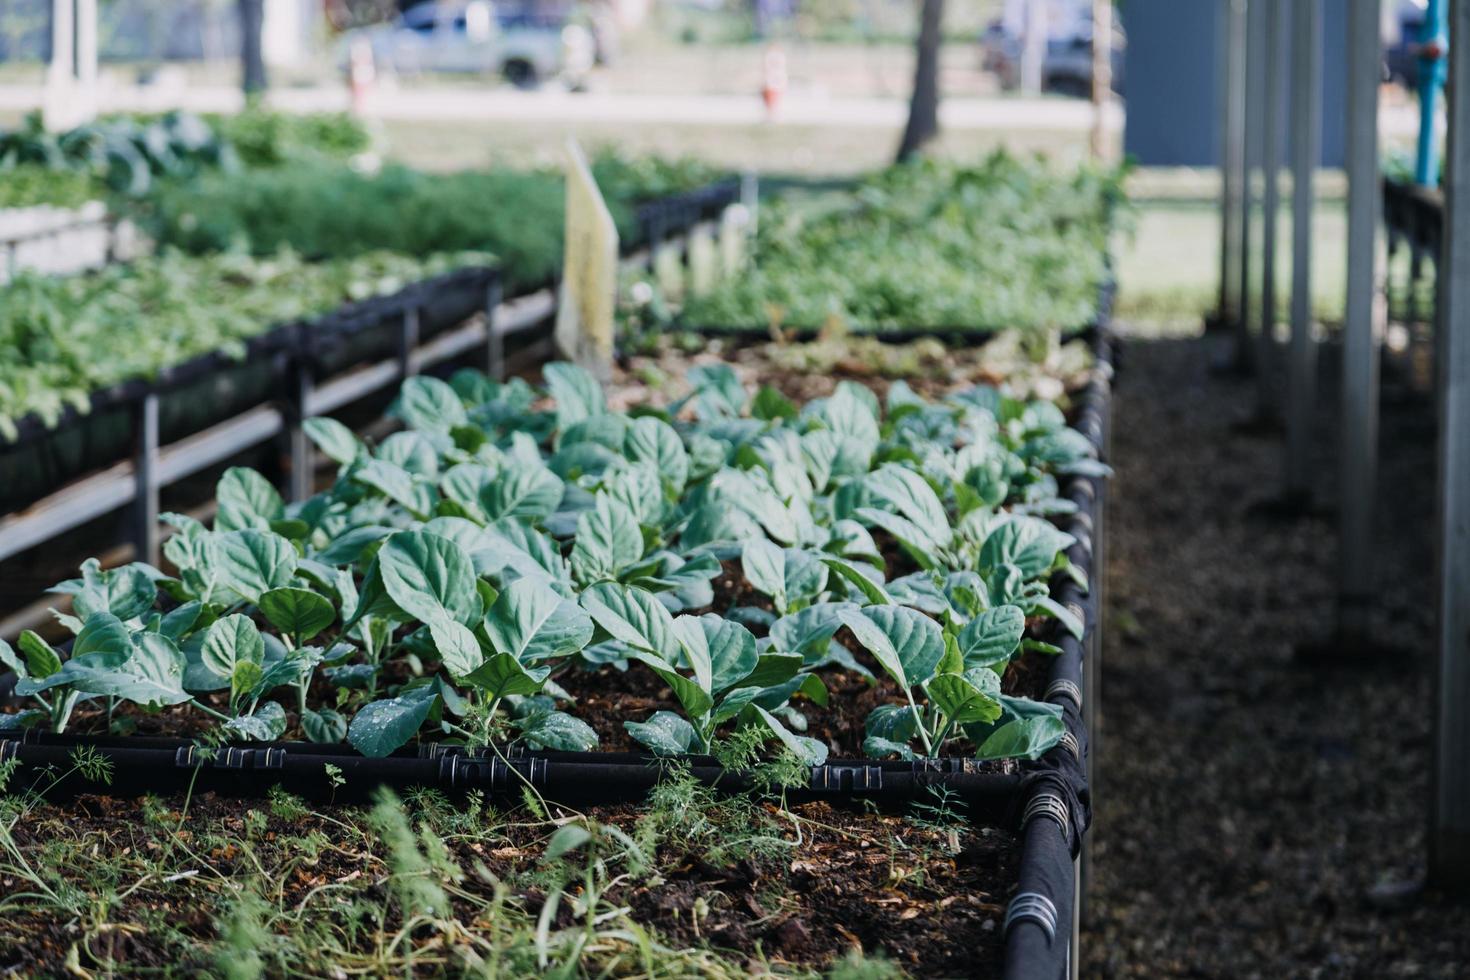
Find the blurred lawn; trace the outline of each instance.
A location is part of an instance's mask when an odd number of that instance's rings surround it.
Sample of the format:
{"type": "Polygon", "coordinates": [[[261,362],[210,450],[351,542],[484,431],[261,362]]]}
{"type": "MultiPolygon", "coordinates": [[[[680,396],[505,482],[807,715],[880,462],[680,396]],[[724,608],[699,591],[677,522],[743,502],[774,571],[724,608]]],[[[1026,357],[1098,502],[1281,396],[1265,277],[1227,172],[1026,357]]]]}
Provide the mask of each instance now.
{"type": "MultiPolygon", "coordinates": [[[[1219,214],[1217,201],[1203,200],[1148,200],[1136,204],[1131,231],[1120,234],[1115,245],[1119,286],[1117,314],[1122,319],[1154,321],[1198,320],[1217,303],[1219,267],[1219,214]]],[[[1320,201],[1313,222],[1312,292],[1315,315],[1329,321],[1340,319],[1343,309],[1346,218],[1341,200],[1320,201]]],[[[1291,222],[1288,210],[1283,208],[1277,238],[1278,308],[1283,318],[1289,311],[1291,272],[1291,222]]],[[[1261,224],[1254,221],[1258,251],[1261,224]]]]}

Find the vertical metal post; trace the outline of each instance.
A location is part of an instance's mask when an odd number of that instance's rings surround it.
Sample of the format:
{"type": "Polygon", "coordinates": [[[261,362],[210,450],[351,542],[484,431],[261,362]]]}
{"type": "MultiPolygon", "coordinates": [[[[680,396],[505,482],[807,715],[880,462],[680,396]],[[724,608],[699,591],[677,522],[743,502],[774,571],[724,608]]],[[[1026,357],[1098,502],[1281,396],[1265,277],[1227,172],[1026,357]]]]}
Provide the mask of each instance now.
{"type": "Polygon", "coordinates": [[[1340,543],[1337,625],[1339,643],[1351,646],[1367,643],[1368,615],[1373,593],[1373,514],[1376,494],[1379,380],[1378,288],[1380,271],[1376,238],[1381,208],[1378,156],[1378,101],[1381,66],[1380,0],[1350,0],[1348,23],[1347,118],[1348,223],[1346,304],[1342,351],[1343,392],[1339,487],[1340,543]]]}
{"type": "Polygon", "coordinates": [[[1263,172],[1261,309],[1257,356],[1257,417],[1262,423],[1273,423],[1279,418],[1279,400],[1277,392],[1275,327],[1277,320],[1277,241],[1280,210],[1280,179],[1286,91],[1284,87],[1291,28],[1291,4],[1279,1],[1269,7],[1267,15],[1265,55],[1262,161],[1263,172]]]}
{"type": "Polygon", "coordinates": [[[1221,169],[1221,221],[1220,276],[1217,324],[1221,327],[1229,327],[1237,322],[1241,312],[1240,267],[1242,251],[1241,202],[1244,191],[1246,74],[1245,51],[1247,18],[1245,0],[1223,0],[1224,37],[1222,98],[1221,169]]]}
{"type": "Polygon", "coordinates": [[[133,462],[135,482],[132,509],[132,539],[136,560],[153,565],[158,565],[160,540],[159,531],[160,489],[158,466],[159,428],[158,395],[150,391],[133,407],[134,449],[133,462]]]}
{"type": "Polygon", "coordinates": [[[1262,138],[1264,134],[1265,81],[1262,69],[1267,47],[1266,27],[1269,19],[1269,12],[1266,0],[1247,0],[1246,61],[1246,95],[1244,119],[1244,160],[1241,202],[1240,305],[1236,328],[1236,348],[1235,357],[1237,368],[1248,369],[1253,366],[1252,311],[1254,292],[1253,264],[1251,259],[1252,243],[1252,221],[1254,205],[1254,168],[1260,164],[1262,138]]]}
{"type": "Polygon", "coordinates": [[[310,366],[304,358],[295,358],[288,367],[288,409],[287,432],[289,447],[290,468],[287,487],[288,498],[294,502],[304,501],[312,495],[314,488],[314,447],[304,428],[304,423],[309,416],[311,395],[314,382],[310,366]]]}
{"type": "Polygon", "coordinates": [[[1092,0],[1092,99],[1094,111],[1091,135],[1091,153],[1095,159],[1104,159],[1108,153],[1106,124],[1107,108],[1112,98],[1112,64],[1113,0],[1092,0]]]}
{"type": "MultiPolygon", "coordinates": [[[[1439,268],[1440,316],[1436,329],[1441,335],[1438,394],[1439,411],[1438,672],[1429,848],[1429,876],[1438,886],[1463,891],[1470,888],[1470,680],[1470,237],[1470,100],[1462,97],[1448,99],[1449,131],[1445,170],[1446,196],[1441,264],[1439,268]]],[[[1464,93],[1470,78],[1470,1],[1455,0],[1451,16],[1451,39],[1450,56],[1451,92],[1464,93]]]]}
{"type": "Polygon", "coordinates": [[[759,195],[758,175],[753,171],[744,171],[741,176],[740,201],[747,211],[749,216],[749,235],[754,236],[758,228],[759,195]]]}
{"type": "Polygon", "coordinates": [[[1291,334],[1289,346],[1288,403],[1284,496],[1287,501],[1307,501],[1312,493],[1312,433],[1316,402],[1317,347],[1312,334],[1312,226],[1315,198],[1315,172],[1321,156],[1322,91],[1322,0],[1297,0],[1293,5],[1293,47],[1291,91],[1291,163],[1293,179],[1291,334]]]}
{"type": "Polygon", "coordinates": [[[502,285],[498,274],[492,278],[486,289],[485,312],[486,344],[485,357],[485,372],[493,380],[503,382],[505,375],[504,337],[498,317],[498,309],[502,300],[502,285]]]}
{"type": "Polygon", "coordinates": [[[415,351],[419,345],[420,311],[417,305],[410,305],[404,308],[398,341],[398,357],[400,378],[406,380],[414,374],[412,359],[415,351]]]}
{"type": "Polygon", "coordinates": [[[1415,181],[1422,186],[1437,186],[1439,182],[1435,127],[1437,98],[1446,81],[1447,67],[1444,55],[1447,25],[1446,0],[1428,0],[1418,40],[1420,47],[1418,86],[1420,102],[1420,117],[1416,160],[1415,181]]]}

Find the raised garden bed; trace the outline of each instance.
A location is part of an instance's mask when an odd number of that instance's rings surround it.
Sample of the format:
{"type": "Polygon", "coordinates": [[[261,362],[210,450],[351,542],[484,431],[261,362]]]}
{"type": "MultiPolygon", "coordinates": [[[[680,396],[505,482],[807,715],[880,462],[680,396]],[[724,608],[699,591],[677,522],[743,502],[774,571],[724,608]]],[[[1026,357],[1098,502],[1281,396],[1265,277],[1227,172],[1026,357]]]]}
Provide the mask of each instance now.
{"type": "MultiPolygon", "coordinates": [[[[460,374],[453,389],[423,379],[406,390],[399,412],[412,428],[371,455],[331,425],[313,430],[323,449],[345,467],[334,491],[289,510],[244,473],[227,476],[216,545],[245,556],[293,539],[308,558],[281,580],[243,582],[233,557],[219,596],[201,596],[208,532],[190,527],[170,547],[178,584],[126,569],[81,585],[81,604],[154,601],[226,614],[204,629],[185,623],[174,638],[185,665],[165,701],[198,704],[149,714],[123,702],[76,711],[73,722],[168,734],[202,733],[211,713],[235,715],[234,735],[328,737],[345,728],[356,747],[383,760],[336,755],[343,748],[245,743],[226,753],[137,741],[95,748],[115,762],[114,785],[124,791],[123,773],[158,772],[156,788],[257,792],[282,778],[300,795],[333,795],[327,764],[346,774],[344,798],[383,780],[518,800],[528,780],[548,800],[607,803],[648,792],[664,769],[650,757],[568,755],[593,745],[627,752],[720,750],[725,766],[695,754],[686,779],[720,785],[782,758],[790,797],[913,801],[956,808],[961,798],[980,825],[1019,830],[1016,839],[972,830],[934,867],[938,888],[987,896],[912,926],[913,896],[899,901],[900,918],[853,918],[861,942],[900,951],[918,972],[999,974],[999,937],[1008,938],[1007,976],[1059,976],[1067,960],[1073,855],[1086,819],[1079,689],[1083,651],[1097,617],[1073,576],[1088,580],[1106,377],[1067,397],[1073,429],[1038,401],[1027,411],[979,393],[925,409],[908,386],[886,385],[883,436],[868,396],[851,381],[800,411],[773,388],[751,403],[734,375],[706,364],[681,412],[610,416],[576,372],[551,370],[554,411],[525,393],[460,374]],[[346,672],[318,671],[300,685],[309,700],[251,694],[249,660],[264,626],[257,668],[268,674],[307,641],[358,636],[340,668],[375,660],[374,643],[395,644],[362,692],[346,672]],[[918,474],[927,452],[938,474],[957,443],[996,438],[1023,469],[984,467],[931,482],[918,474]],[[428,544],[418,530],[363,534],[350,528],[417,528],[427,519],[464,546],[432,544],[437,559],[398,567],[397,551],[428,544]],[[407,623],[374,641],[374,628],[338,629],[349,580],[366,617],[407,623]],[[803,516],[765,488],[821,477],[803,516]],[[548,471],[531,466],[522,434],[552,432],[548,471]],[[922,934],[941,928],[965,959],[923,950],[922,934]],[[577,700],[569,710],[534,696],[549,678],[577,700]],[[813,460],[783,455],[782,444],[812,435],[813,460]],[[412,596],[400,587],[410,566],[429,576],[412,596]],[[429,743],[393,756],[428,720],[429,743]],[[230,679],[206,676],[230,646],[230,679]],[[768,673],[753,696],[740,681],[763,669],[768,673]],[[946,589],[919,571],[938,559],[946,589]],[[1025,562],[997,578],[1001,553],[1025,562]],[[479,604],[470,628],[452,609],[479,604]],[[484,588],[462,589],[464,563],[484,588]],[[356,533],[366,551],[351,555],[343,542],[356,533]],[[953,800],[914,790],[947,785],[953,800]],[[436,681],[413,681],[442,660],[436,681]],[[1000,908],[1018,894],[1007,929],[1000,908]],[[475,429],[502,447],[488,454],[475,429]],[[476,749],[488,737],[502,755],[476,749]]],[[[813,893],[787,933],[767,937],[796,963],[823,962],[834,952],[830,933],[841,924],[813,893]]],[[[879,900],[874,882],[816,836],[813,859],[831,862],[859,906],[879,900]]],[[[74,749],[53,738],[16,736],[8,753],[65,767],[74,749]]],[[[686,879],[688,894],[731,882],[728,869],[698,868],[686,879]]],[[[721,915],[730,942],[763,927],[761,914],[721,915]]],[[[798,851],[782,878],[825,874],[798,851]]],[[[759,381],[809,383],[797,373],[768,372],[759,381]]],[[[1094,342],[1105,372],[1110,340],[1100,330],[1094,342]]],[[[248,560],[261,573],[274,576],[277,563],[248,560]]],[[[819,819],[857,833],[845,816],[819,819]]]]}

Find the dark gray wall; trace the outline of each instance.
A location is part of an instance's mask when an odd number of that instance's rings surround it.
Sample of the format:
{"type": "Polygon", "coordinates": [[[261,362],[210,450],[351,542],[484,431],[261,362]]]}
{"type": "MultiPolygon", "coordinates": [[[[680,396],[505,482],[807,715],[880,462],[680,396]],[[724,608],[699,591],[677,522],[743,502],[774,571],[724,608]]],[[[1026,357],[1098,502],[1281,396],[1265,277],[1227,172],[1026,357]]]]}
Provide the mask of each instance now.
{"type": "MultiPolygon", "coordinates": [[[[1119,9],[1127,35],[1125,151],[1143,165],[1168,166],[1217,166],[1219,161],[1221,94],[1223,52],[1223,0],[1124,0],[1119,9]]],[[[1343,163],[1346,24],[1347,0],[1323,0],[1323,62],[1324,68],[1323,165],[1337,168],[1343,163]]]]}

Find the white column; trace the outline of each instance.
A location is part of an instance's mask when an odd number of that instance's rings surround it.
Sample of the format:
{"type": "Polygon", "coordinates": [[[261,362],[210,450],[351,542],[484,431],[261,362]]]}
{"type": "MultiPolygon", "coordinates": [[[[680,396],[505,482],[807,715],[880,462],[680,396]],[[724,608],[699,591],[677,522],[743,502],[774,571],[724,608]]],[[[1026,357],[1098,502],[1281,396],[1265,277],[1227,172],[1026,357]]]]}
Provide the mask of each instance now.
{"type": "MultiPolygon", "coordinates": [[[[1439,371],[1439,607],[1438,630],[1439,670],[1436,699],[1429,874],[1439,887],[1461,891],[1470,889],[1470,700],[1470,237],[1470,99],[1450,98],[1447,103],[1449,134],[1444,168],[1446,195],[1443,249],[1439,272],[1440,314],[1436,329],[1441,335],[1439,371]]],[[[1453,0],[1450,12],[1450,92],[1463,92],[1470,81],[1470,0],[1453,0]]]]}
{"type": "Polygon", "coordinates": [[[1291,334],[1289,349],[1287,425],[1284,498],[1288,501],[1306,501],[1312,492],[1312,432],[1316,401],[1317,348],[1313,336],[1311,267],[1315,172],[1321,157],[1322,94],[1322,21],[1321,0],[1293,0],[1293,33],[1291,135],[1291,163],[1293,179],[1291,334]]]}
{"type": "Polygon", "coordinates": [[[1246,71],[1245,56],[1246,30],[1246,0],[1222,0],[1224,50],[1222,59],[1221,216],[1219,326],[1229,326],[1239,317],[1242,305],[1240,292],[1242,251],[1241,206],[1245,169],[1244,143],[1246,71]]]}
{"type": "Polygon", "coordinates": [[[1279,416],[1279,400],[1277,394],[1275,325],[1277,320],[1277,237],[1280,208],[1280,178],[1284,124],[1286,60],[1289,52],[1292,13],[1290,3],[1278,0],[1267,12],[1265,56],[1262,167],[1264,182],[1262,213],[1262,271],[1260,331],[1257,352],[1257,410],[1260,421],[1270,422],[1279,416]]]}
{"type": "Polygon", "coordinates": [[[1380,0],[1350,0],[1348,33],[1347,116],[1348,225],[1346,307],[1343,334],[1341,437],[1339,485],[1340,535],[1338,617],[1339,642],[1350,645],[1365,643],[1374,583],[1372,537],[1377,467],[1380,332],[1377,313],[1380,267],[1376,237],[1381,209],[1378,152],[1378,101],[1381,66],[1380,0]]]}

